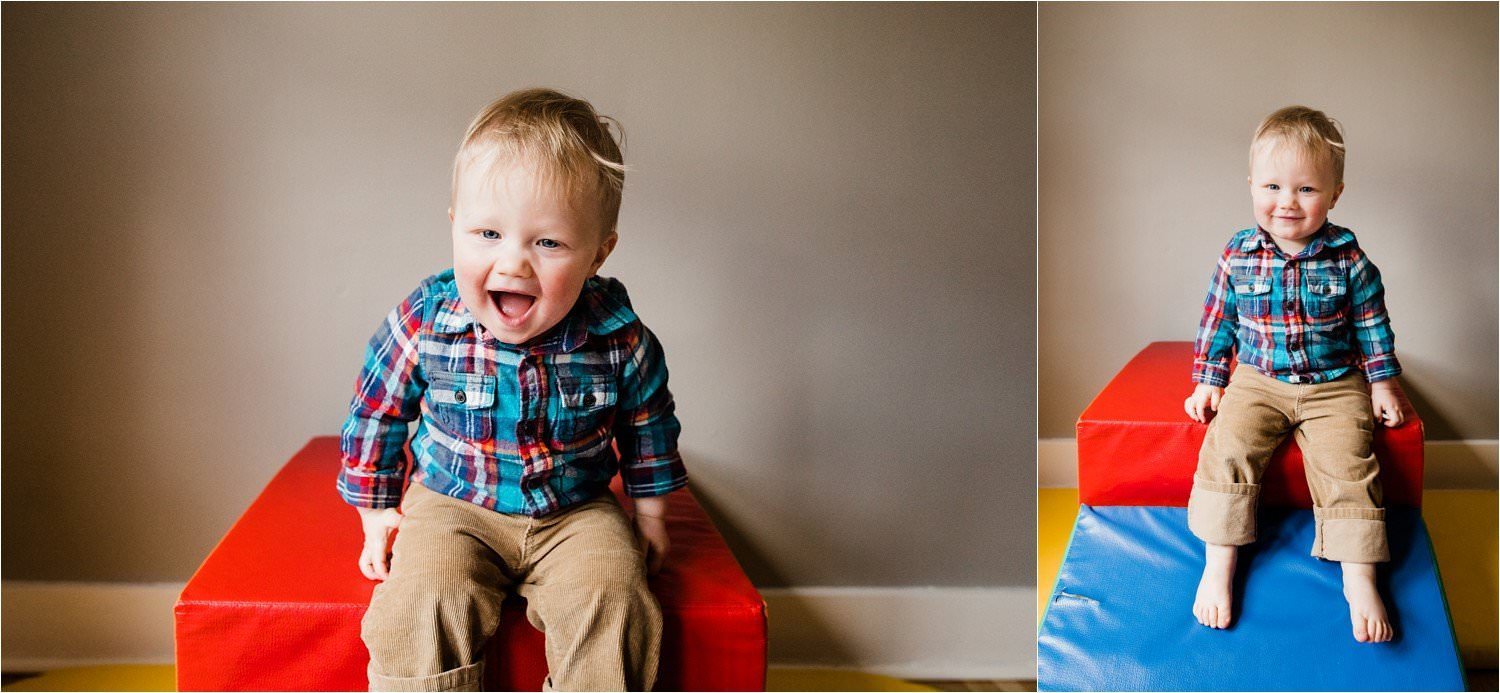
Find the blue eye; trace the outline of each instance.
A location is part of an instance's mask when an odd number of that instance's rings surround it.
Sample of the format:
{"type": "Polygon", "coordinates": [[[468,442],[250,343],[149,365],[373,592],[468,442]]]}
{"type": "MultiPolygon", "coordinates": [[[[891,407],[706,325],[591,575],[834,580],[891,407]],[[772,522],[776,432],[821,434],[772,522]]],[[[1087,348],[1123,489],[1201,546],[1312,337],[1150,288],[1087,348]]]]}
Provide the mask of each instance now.
{"type": "Polygon", "coordinates": [[[542,239],[537,242],[541,247],[549,249],[554,249],[562,247],[559,243],[551,239],[542,239]]]}
{"type": "Polygon", "coordinates": [[[1299,192],[1304,193],[1313,193],[1314,189],[1309,186],[1304,186],[1299,188],[1299,192]]]}
{"type": "Polygon", "coordinates": [[[1279,191],[1281,187],[1277,184],[1267,184],[1267,189],[1273,191],[1279,191]]]}
{"type": "Polygon", "coordinates": [[[489,229],[485,229],[481,231],[481,235],[484,239],[491,240],[496,240],[500,238],[500,234],[496,231],[489,229]]]}

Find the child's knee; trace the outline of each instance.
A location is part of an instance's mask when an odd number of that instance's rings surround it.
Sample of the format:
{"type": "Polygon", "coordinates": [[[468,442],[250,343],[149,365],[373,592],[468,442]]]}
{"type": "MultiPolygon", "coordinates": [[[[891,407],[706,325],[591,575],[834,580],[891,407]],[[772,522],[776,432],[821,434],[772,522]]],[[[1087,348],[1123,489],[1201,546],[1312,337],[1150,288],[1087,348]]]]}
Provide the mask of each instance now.
{"type": "Polygon", "coordinates": [[[411,579],[387,581],[378,587],[361,623],[361,636],[375,661],[387,660],[387,653],[403,659],[413,651],[413,633],[441,633],[455,636],[463,641],[433,643],[433,650],[438,653],[444,667],[464,665],[498,623],[500,604],[504,597],[494,588],[488,588],[470,580],[433,579],[429,576],[411,576],[411,579]]]}

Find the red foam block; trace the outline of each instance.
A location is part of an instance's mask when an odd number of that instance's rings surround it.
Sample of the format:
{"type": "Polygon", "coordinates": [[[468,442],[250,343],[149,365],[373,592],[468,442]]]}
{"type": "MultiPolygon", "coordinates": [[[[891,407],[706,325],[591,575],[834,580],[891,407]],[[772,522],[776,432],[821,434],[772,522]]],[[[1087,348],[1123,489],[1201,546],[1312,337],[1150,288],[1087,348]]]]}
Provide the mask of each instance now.
{"type": "MultiPolygon", "coordinates": [[[[360,623],[375,583],[362,577],[355,563],[362,538],[356,512],[339,498],[333,484],[340,464],[337,438],[314,438],[285,465],[220,542],[186,586],[175,606],[177,690],[365,690],[368,654],[360,638],[360,623]]],[[[688,492],[672,495],[667,511],[672,552],[665,568],[649,582],[663,610],[664,628],[658,690],[765,690],[767,631],[765,605],[701,507],[688,492]]],[[[525,620],[524,603],[515,597],[504,604],[501,625],[486,651],[486,690],[539,690],[546,674],[542,635],[525,620]]]]}
{"type": "MultiPolygon", "coordinates": [[[[1088,406],[1076,423],[1080,502],[1091,505],[1186,506],[1200,449],[1207,426],[1188,419],[1182,402],[1194,390],[1191,375],[1193,351],[1191,342],[1154,342],[1135,356],[1088,406]]],[[[1423,463],[1423,428],[1417,417],[1393,430],[1377,424],[1373,448],[1382,468],[1380,476],[1386,505],[1419,506],[1421,502],[1423,463]]],[[[1262,504],[1311,508],[1300,452],[1290,434],[1274,454],[1263,479],[1262,504]]]]}

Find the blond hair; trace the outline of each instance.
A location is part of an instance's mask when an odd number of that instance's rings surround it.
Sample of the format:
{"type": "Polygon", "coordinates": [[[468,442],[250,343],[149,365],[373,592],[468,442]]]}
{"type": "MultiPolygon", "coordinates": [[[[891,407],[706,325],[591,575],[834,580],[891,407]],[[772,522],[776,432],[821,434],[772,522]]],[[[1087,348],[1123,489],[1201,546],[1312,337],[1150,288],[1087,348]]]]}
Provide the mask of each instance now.
{"type": "Polygon", "coordinates": [[[1343,183],[1345,156],[1345,146],[1341,126],[1322,112],[1303,106],[1290,106],[1278,110],[1266,117],[1258,127],[1253,138],[1250,150],[1252,162],[1262,143],[1292,144],[1302,155],[1317,159],[1327,155],[1331,163],[1336,183],[1343,183]]]}
{"type": "Polygon", "coordinates": [[[545,184],[555,187],[574,199],[588,201],[597,205],[602,230],[605,236],[614,232],[621,202],[625,170],[620,146],[609,130],[609,122],[624,135],[617,120],[598,114],[590,103],[550,89],[534,88],[512,92],[491,103],[478,113],[469,126],[453,163],[453,196],[456,203],[460,172],[477,162],[486,165],[486,176],[493,176],[501,163],[521,163],[535,168],[545,184]]]}

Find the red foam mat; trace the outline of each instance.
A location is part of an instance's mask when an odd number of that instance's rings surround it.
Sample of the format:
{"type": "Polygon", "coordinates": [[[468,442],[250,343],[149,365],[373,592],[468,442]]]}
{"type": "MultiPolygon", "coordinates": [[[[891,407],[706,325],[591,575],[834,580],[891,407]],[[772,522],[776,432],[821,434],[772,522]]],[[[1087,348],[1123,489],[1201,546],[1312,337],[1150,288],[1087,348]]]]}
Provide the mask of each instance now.
{"type": "MultiPolygon", "coordinates": [[[[1182,403],[1195,387],[1190,379],[1193,357],[1192,342],[1154,342],[1134,357],[1110,382],[1081,415],[1076,426],[1080,502],[1090,505],[1186,506],[1200,448],[1207,426],[1188,419],[1182,403]]],[[[1415,417],[1395,430],[1377,425],[1373,448],[1381,465],[1381,480],[1387,505],[1420,506],[1423,468],[1423,433],[1421,420],[1415,417]]],[[[1300,452],[1290,435],[1273,456],[1263,481],[1262,504],[1311,508],[1300,452]]]]}
{"type": "MultiPolygon", "coordinates": [[[[363,578],[355,565],[361,538],[356,512],[339,498],[333,484],[340,464],[337,438],[315,438],[290,460],[220,542],[186,586],[175,607],[177,690],[365,690],[368,654],[359,636],[359,625],[375,583],[363,578]]],[[[672,555],[661,573],[651,578],[651,587],[661,604],[665,622],[658,690],[765,690],[767,631],[765,605],[703,510],[689,493],[673,495],[668,510],[672,555]]],[[[539,690],[546,674],[542,635],[526,622],[523,603],[514,598],[505,605],[501,625],[486,653],[486,690],[539,690]]]]}

